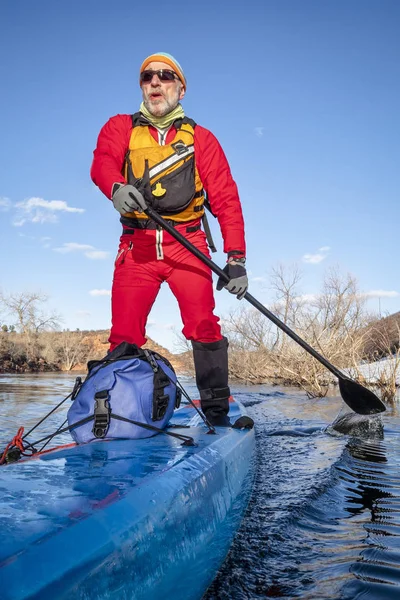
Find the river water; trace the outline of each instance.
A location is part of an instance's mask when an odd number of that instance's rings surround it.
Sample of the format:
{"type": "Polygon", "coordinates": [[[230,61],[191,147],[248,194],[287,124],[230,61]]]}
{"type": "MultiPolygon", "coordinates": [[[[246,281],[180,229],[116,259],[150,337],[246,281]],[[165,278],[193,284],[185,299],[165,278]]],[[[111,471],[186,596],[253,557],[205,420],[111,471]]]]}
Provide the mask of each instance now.
{"type": "MultiPolygon", "coordinates": [[[[255,485],[247,512],[227,558],[203,600],[233,600],[266,598],[341,599],[378,600],[400,598],[400,419],[396,406],[389,408],[382,418],[384,434],[370,432],[357,437],[330,432],[328,427],[338,415],[347,411],[340,397],[311,400],[298,390],[268,386],[231,387],[235,397],[243,403],[256,424],[257,451],[255,485]]],[[[22,424],[27,429],[71,391],[75,375],[74,374],[0,375],[0,450],[22,424]]],[[[68,407],[66,402],[34,436],[36,440],[41,434],[61,425],[68,407]]],[[[192,398],[197,396],[192,381],[183,381],[192,398]]],[[[70,443],[69,434],[62,434],[57,443],[70,443]]]]}

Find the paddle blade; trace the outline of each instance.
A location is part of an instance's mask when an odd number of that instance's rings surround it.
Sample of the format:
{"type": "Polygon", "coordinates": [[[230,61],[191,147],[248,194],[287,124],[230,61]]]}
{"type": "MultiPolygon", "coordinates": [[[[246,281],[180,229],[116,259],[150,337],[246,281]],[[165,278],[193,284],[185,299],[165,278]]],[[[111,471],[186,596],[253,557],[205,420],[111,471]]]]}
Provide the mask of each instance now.
{"type": "Polygon", "coordinates": [[[371,391],[360,384],[350,379],[344,378],[339,378],[339,386],[342,398],[347,405],[355,412],[362,415],[374,414],[384,412],[386,408],[382,401],[371,391]]]}

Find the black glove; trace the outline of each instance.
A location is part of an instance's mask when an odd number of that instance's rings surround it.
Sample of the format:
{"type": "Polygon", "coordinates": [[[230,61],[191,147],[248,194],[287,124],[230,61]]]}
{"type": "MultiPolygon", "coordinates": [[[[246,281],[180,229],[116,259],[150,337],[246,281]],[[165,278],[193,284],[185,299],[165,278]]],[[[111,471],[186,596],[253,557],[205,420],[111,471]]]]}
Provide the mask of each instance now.
{"type": "Polygon", "coordinates": [[[122,215],[134,211],[142,212],[148,207],[141,192],[134,186],[130,184],[114,183],[112,191],[112,201],[116,210],[122,215]]]}
{"type": "Polygon", "coordinates": [[[132,169],[131,171],[130,182],[140,193],[144,199],[146,205],[151,207],[154,198],[151,189],[150,178],[148,161],[146,158],[144,172],[142,178],[137,178],[134,174],[132,169]]]}
{"type": "Polygon", "coordinates": [[[242,299],[246,292],[248,287],[248,280],[245,266],[245,259],[231,259],[229,261],[223,270],[227,275],[230,280],[227,284],[220,276],[217,282],[217,289],[218,291],[225,288],[231,293],[236,295],[239,300],[242,299]]]}

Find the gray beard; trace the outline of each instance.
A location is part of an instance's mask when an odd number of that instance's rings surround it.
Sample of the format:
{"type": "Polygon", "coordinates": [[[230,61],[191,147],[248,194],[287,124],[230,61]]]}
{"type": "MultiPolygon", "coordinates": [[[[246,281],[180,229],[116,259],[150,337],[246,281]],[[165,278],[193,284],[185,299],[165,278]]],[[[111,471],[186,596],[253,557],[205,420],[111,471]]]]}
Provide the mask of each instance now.
{"type": "Polygon", "coordinates": [[[179,103],[179,92],[177,92],[176,96],[173,100],[169,101],[163,97],[163,101],[159,104],[153,105],[149,99],[143,99],[143,102],[146,108],[153,116],[158,117],[162,117],[170,113],[176,108],[179,103]],[[163,110],[160,106],[164,106],[163,110]],[[157,111],[161,108],[161,112],[157,111]]]}

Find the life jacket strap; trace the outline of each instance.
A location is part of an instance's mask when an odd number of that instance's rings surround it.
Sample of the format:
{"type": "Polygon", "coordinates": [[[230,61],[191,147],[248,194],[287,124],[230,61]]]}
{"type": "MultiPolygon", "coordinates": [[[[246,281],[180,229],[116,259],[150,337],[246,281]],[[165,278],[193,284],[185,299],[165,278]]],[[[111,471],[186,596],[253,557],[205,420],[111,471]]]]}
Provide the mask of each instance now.
{"type": "MultiPolygon", "coordinates": [[[[143,219],[137,220],[131,219],[128,227],[123,227],[122,235],[128,234],[133,235],[136,229],[159,230],[160,226],[150,219],[143,219]]],[[[201,224],[191,226],[190,225],[186,227],[186,232],[194,232],[201,229],[201,224]]],[[[174,227],[185,223],[181,223],[167,219],[164,220],[174,227]]]]}

